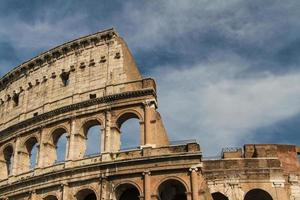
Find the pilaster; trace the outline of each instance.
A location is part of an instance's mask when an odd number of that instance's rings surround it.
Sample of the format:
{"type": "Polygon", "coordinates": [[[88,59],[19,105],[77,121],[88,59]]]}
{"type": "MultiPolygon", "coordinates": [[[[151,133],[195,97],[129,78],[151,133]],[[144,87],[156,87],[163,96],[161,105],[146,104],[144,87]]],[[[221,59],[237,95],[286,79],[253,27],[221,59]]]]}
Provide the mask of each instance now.
{"type": "Polygon", "coordinates": [[[191,174],[191,178],[192,194],[192,200],[198,200],[199,198],[199,190],[198,175],[198,168],[196,167],[191,167],[190,170],[191,174]]]}
{"type": "Polygon", "coordinates": [[[144,173],[143,171],[144,181],[144,200],[151,200],[151,172],[149,171],[145,171],[144,173]]]}

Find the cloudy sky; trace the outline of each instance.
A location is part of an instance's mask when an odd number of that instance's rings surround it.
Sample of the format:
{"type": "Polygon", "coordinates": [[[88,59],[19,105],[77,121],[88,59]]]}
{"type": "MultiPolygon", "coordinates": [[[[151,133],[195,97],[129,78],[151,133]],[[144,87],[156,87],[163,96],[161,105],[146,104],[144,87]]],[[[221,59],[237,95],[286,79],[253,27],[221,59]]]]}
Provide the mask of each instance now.
{"type": "Polygon", "coordinates": [[[144,77],[153,77],[158,81],[159,95],[159,108],[172,141],[193,138],[198,140],[207,155],[214,155],[219,153],[222,147],[240,146],[245,143],[288,143],[300,145],[300,13],[300,0],[254,0],[250,1],[234,0],[155,0],[151,1],[133,0],[99,0],[79,1],[71,0],[31,1],[1,0],[0,5],[0,74],[3,75],[15,66],[39,53],[69,40],[107,28],[114,27],[127,42],[144,77]]]}

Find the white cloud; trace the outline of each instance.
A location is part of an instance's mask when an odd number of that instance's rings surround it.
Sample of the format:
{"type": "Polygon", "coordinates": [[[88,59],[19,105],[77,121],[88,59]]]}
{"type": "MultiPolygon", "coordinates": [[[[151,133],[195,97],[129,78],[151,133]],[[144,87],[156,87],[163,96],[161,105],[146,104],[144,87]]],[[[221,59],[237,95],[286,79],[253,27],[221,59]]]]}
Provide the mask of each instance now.
{"type": "MultiPolygon", "coordinates": [[[[23,54],[23,51],[34,51],[42,49],[47,49],[66,41],[91,32],[96,26],[100,29],[105,24],[115,25],[132,48],[134,53],[141,49],[160,50],[157,48],[172,49],[172,42],[189,42],[188,48],[173,49],[179,55],[198,51],[201,44],[194,42],[202,42],[209,38],[210,33],[218,33],[222,37],[242,46],[246,44],[272,52],[290,43],[299,36],[300,27],[298,22],[300,15],[299,9],[300,1],[273,1],[272,4],[265,5],[260,1],[252,3],[236,0],[189,0],[162,0],[164,1],[129,2],[114,16],[92,16],[79,10],[71,15],[63,17],[56,15],[60,8],[51,7],[41,11],[32,22],[28,22],[16,15],[2,16],[0,20],[0,26],[5,28],[0,28],[0,41],[7,41],[23,54]],[[194,41],[192,36],[198,37],[194,41]],[[91,21],[91,16],[96,19],[91,21]]],[[[245,77],[245,71],[251,71],[251,67],[256,60],[245,61],[232,53],[220,48],[216,51],[207,53],[210,60],[203,61],[196,58],[198,64],[191,66],[159,66],[152,74],[158,81],[160,109],[165,120],[171,139],[197,138],[209,153],[216,152],[220,147],[240,145],[241,138],[251,138],[253,130],[260,127],[271,125],[279,121],[290,118],[300,112],[300,105],[298,101],[300,94],[300,72],[276,75],[258,70],[245,77]]],[[[63,10],[66,11],[73,2],[69,1],[63,10]]],[[[209,43],[202,48],[210,48],[209,43]]],[[[1,67],[8,63],[0,63],[1,67]]],[[[0,68],[2,74],[4,68],[0,68]]]]}
{"type": "MultiPolygon", "coordinates": [[[[247,2],[236,0],[227,0],[226,2],[221,0],[212,1],[204,0],[188,0],[184,1],[165,0],[152,2],[142,5],[130,2],[125,5],[123,11],[122,16],[126,16],[121,27],[129,41],[134,47],[141,48],[153,48],[166,45],[171,41],[178,42],[185,37],[189,37],[196,32],[198,36],[203,36],[212,32],[217,33],[226,38],[249,44],[253,44],[260,47],[267,48],[268,45],[280,47],[285,41],[296,37],[290,29],[299,31],[300,27],[298,21],[300,14],[298,11],[300,6],[300,1],[289,1],[285,2],[279,1],[273,1],[271,5],[260,1],[247,2]],[[277,36],[282,39],[276,40],[277,36]],[[286,32],[287,28],[291,31],[286,32]]],[[[270,51],[274,49],[270,48],[270,51]]]]}
{"type": "Polygon", "coordinates": [[[42,49],[47,49],[54,46],[67,41],[73,39],[82,35],[90,33],[88,25],[84,22],[87,16],[84,14],[78,13],[71,16],[67,16],[61,19],[54,20],[55,18],[55,12],[48,10],[49,13],[44,13],[43,17],[41,16],[32,22],[25,21],[16,15],[10,15],[5,17],[1,17],[0,22],[0,27],[9,27],[0,30],[0,40],[8,42],[13,46],[19,51],[25,50],[28,51],[34,51],[42,49]]]}
{"type": "Polygon", "coordinates": [[[252,76],[240,78],[239,77],[243,70],[247,70],[248,65],[241,60],[228,58],[225,60],[216,60],[205,63],[200,63],[190,67],[183,66],[179,69],[168,68],[168,71],[162,68],[154,73],[154,77],[157,77],[159,92],[159,106],[171,137],[178,139],[196,138],[204,148],[205,154],[211,154],[221,150],[221,147],[241,145],[245,138],[251,138],[255,129],[262,127],[271,125],[300,113],[300,105],[299,101],[300,97],[300,72],[276,75],[267,72],[252,76]]]}

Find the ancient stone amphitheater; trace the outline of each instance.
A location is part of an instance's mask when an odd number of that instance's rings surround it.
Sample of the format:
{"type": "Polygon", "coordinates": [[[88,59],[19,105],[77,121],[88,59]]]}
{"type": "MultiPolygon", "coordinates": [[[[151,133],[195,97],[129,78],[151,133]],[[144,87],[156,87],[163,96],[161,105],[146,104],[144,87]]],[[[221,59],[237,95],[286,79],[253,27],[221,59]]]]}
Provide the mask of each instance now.
{"type": "Polygon", "coordinates": [[[0,200],[73,200],[136,200],[140,199],[151,200],[287,200],[300,199],[299,172],[298,156],[300,148],[292,145],[245,145],[244,148],[224,149],[221,158],[202,158],[200,146],[193,141],[170,142],[157,109],[156,85],[154,79],[142,77],[126,44],[113,28],[68,42],[39,55],[13,69],[0,79],[0,200]],[[121,127],[128,119],[137,119],[141,130],[136,135],[140,140],[139,147],[121,151],[121,127]],[[99,128],[99,151],[91,155],[87,153],[90,129],[99,128]],[[63,136],[66,140],[63,160],[58,158],[58,144],[63,136]]]}

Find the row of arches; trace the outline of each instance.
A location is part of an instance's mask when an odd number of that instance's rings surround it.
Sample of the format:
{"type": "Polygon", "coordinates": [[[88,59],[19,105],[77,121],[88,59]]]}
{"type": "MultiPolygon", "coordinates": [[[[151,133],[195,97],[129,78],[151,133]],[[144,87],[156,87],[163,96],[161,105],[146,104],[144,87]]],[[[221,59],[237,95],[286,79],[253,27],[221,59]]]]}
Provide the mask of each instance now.
{"type": "MultiPolygon", "coordinates": [[[[158,187],[157,196],[157,200],[187,200],[187,194],[186,196],[187,191],[184,185],[178,180],[171,179],[166,181],[165,181],[158,187]]],[[[130,183],[126,183],[120,185],[115,189],[114,200],[140,200],[141,192],[138,187],[130,183]]],[[[272,196],[267,192],[261,189],[253,189],[245,194],[244,200],[273,200],[272,196]]],[[[75,196],[77,200],[97,200],[97,195],[93,190],[89,189],[85,189],[78,192],[75,196]]],[[[229,200],[229,198],[223,194],[219,192],[214,192],[216,193],[212,193],[213,200],[229,200]]],[[[45,200],[56,200],[58,199],[54,196],[50,195],[43,199],[45,200]]]]}
{"type": "MultiPolygon", "coordinates": [[[[177,180],[172,179],[170,180],[165,181],[158,187],[157,194],[157,199],[160,200],[187,200],[187,194],[186,196],[187,191],[185,187],[181,182],[177,180]]],[[[118,185],[115,189],[114,196],[113,200],[139,200],[141,196],[141,192],[139,188],[135,185],[131,183],[123,183],[125,184],[118,185]]],[[[83,189],[78,192],[75,196],[75,200],[98,200],[97,195],[95,191],[91,189],[83,189]]],[[[46,197],[42,200],[58,200],[58,199],[55,195],[50,195],[46,197]]]]}
{"type": "MultiPolygon", "coordinates": [[[[273,200],[272,196],[267,192],[261,189],[251,189],[253,190],[248,191],[245,196],[244,199],[245,200],[273,200]]],[[[212,193],[213,200],[229,200],[229,198],[223,194],[219,192],[214,192],[216,193],[212,193]]]]}
{"type": "MultiPolygon", "coordinates": [[[[120,150],[136,148],[140,145],[140,119],[136,113],[125,113],[124,115],[120,116],[116,123],[120,134],[120,150]]],[[[69,138],[70,134],[66,128],[56,128],[50,135],[49,141],[44,144],[47,154],[43,159],[47,159],[47,166],[62,162],[63,162],[68,158],[69,138]]],[[[101,146],[104,145],[103,136],[102,132],[103,128],[99,120],[94,119],[84,123],[82,128],[84,133],[82,136],[84,141],[74,147],[83,149],[83,155],[80,157],[89,157],[95,155],[101,154],[101,146]]],[[[37,166],[39,159],[39,154],[40,146],[38,136],[32,136],[26,140],[23,144],[19,166],[22,165],[22,172],[33,170],[37,166]]],[[[12,174],[14,162],[15,148],[13,144],[9,144],[4,147],[0,153],[0,161],[2,161],[2,165],[0,167],[0,180],[12,174]]]]}

